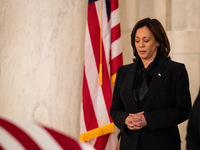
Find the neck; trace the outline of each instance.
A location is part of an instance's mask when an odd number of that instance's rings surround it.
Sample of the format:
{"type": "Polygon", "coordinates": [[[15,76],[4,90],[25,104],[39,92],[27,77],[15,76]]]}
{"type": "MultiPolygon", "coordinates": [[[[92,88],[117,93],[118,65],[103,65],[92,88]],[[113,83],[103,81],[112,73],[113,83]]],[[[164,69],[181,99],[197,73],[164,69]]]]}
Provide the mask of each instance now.
{"type": "Polygon", "coordinates": [[[152,60],[142,60],[142,62],[144,66],[145,70],[154,59],[152,60]]]}
{"type": "Polygon", "coordinates": [[[141,60],[143,64],[145,69],[148,67],[151,62],[153,62],[157,55],[157,50],[156,53],[154,53],[153,57],[144,59],[141,59],[141,60]]]}

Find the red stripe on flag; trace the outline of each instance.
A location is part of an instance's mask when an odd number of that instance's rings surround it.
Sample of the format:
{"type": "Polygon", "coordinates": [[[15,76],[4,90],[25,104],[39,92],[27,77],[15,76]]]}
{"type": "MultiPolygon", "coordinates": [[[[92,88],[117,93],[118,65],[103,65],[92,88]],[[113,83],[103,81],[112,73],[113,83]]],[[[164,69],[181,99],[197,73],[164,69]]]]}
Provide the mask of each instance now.
{"type": "Polygon", "coordinates": [[[25,149],[33,150],[37,149],[38,150],[42,149],[34,142],[35,141],[31,139],[31,137],[22,130],[13,124],[1,118],[0,119],[0,125],[4,128],[11,134],[23,145],[25,149]]]}
{"type": "Polygon", "coordinates": [[[111,60],[111,64],[112,68],[111,71],[111,75],[115,74],[117,71],[120,65],[121,67],[122,63],[122,60],[123,58],[122,53],[116,57],[115,58],[111,60]]]}
{"type": "Polygon", "coordinates": [[[121,34],[120,29],[120,24],[117,25],[111,29],[111,43],[120,38],[121,34]]]}
{"type": "Polygon", "coordinates": [[[81,150],[81,148],[78,143],[77,141],[73,140],[73,139],[66,136],[65,135],[55,131],[43,126],[44,129],[48,131],[48,132],[59,144],[63,149],[68,150],[81,150]]]}
{"type": "MultiPolygon", "coordinates": [[[[91,39],[92,46],[97,68],[93,68],[99,70],[100,56],[99,58],[100,48],[100,30],[98,18],[95,5],[96,4],[92,3],[89,5],[88,18],[88,27],[91,39]],[[96,17],[93,16],[95,15],[96,17]]],[[[108,74],[108,71],[105,57],[105,53],[104,46],[102,46],[102,55],[103,61],[102,59],[103,71],[103,82],[102,89],[104,97],[104,100],[107,108],[108,114],[110,109],[112,98],[112,92],[110,84],[110,78],[108,74]]],[[[111,117],[109,115],[110,119],[111,121],[111,117]]]]}
{"type": "MultiPolygon", "coordinates": [[[[96,10],[95,3],[91,3],[90,5],[89,3],[88,10],[88,28],[89,32],[92,45],[95,58],[97,68],[97,70],[99,70],[100,58],[99,53],[100,55],[100,29],[99,25],[98,16],[96,10]]],[[[96,69],[96,68],[92,68],[95,69],[96,69]]]]}
{"type": "Polygon", "coordinates": [[[94,147],[98,150],[105,150],[106,145],[109,137],[111,135],[109,134],[105,135],[102,136],[97,138],[96,142],[94,147]]]}
{"type": "MultiPolygon", "coordinates": [[[[110,78],[108,74],[107,66],[105,58],[105,52],[103,55],[103,79],[102,92],[103,90],[104,99],[108,113],[109,114],[112,101],[112,92],[110,82],[110,78]]],[[[110,116],[109,116],[111,123],[112,121],[112,120],[110,116]]]]}
{"type": "Polygon", "coordinates": [[[110,6],[111,12],[115,10],[119,7],[118,4],[118,0],[110,0],[110,6]]]}
{"type": "MultiPolygon", "coordinates": [[[[102,54],[103,58],[102,56],[103,60],[103,82],[102,89],[104,97],[104,99],[108,113],[109,114],[112,101],[112,91],[110,81],[110,77],[108,71],[107,64],[105,56],[104,45],[103,47],[103,56],[102,54]]],[[[112,120],[110,116],[109,116],[111,123],[112,121],[112,120]]],[[[110,55],[110,50],[109,53],[110,55]]]]}
{"type": "Polygon", "coordinates": [[[0,146],[0,150],[5,150],[1,145],[0,146]]]}
{"type": "Polygon", "coordinates": [[[85,122],[85,124],[87,131],[94,129],[98,127],[98,125],[95,114],[94,109],[92,102],[91,95],[90,97],[90,92],[89,90],[87,81],[85,73],[85,69],[84,68],[83,84],[83,111],[85,122]]]}

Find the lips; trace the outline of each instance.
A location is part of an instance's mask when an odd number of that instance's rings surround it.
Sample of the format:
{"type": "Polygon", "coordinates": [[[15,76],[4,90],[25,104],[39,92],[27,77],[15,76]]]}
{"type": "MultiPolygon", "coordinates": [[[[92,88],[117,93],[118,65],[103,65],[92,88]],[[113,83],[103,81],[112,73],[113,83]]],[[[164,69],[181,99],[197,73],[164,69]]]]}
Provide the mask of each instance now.
{"type": "Polygon", "coordinates": [[[145,54],[146,52],[147,51],[140,50],[139,53],[141,54],[145,54]]]}

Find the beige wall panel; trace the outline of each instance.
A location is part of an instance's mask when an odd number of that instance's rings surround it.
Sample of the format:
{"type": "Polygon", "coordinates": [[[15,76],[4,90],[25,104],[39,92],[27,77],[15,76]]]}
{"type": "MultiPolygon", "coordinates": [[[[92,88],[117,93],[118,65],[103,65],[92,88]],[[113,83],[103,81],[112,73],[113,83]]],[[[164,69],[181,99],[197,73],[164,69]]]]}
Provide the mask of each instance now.
{"type": "Polygon", "coordinates": [[[171,27],[172,31],[193,30],[200,30],[200,1],[198,0],[172,0],[171,9],[171,27]]]}
{"type": "Polygon", "coordinates": [[[200,30],[196,30],[198,31],[177,31],[167,32],[167,34],[169,38],[172,49],[171,53],[198,53],[199,55],[200,51],[199,46],[200,40],[199,38],[200,34],[200,30]]]}
{"type": "Polygon", "coordinates": [[[166,24],[167,18],[166,19],[167,13],[167,8],[168,10],[167,5],[168,1],[166,0],[138,0],[139,6],[138,10],[139,9],[138,13],[139,19],[142,19],[147,17],[159,19],[158,20],[163,24],[164,28],[166,28],[167,22],[166,24]]]}
{"type": "Polygon", "coordinates": [[[129,64],[133,62],[132,59],[133,61],[133,53],[131,43],[131,37],[130,39],[131,35],[130,37],[131,32],[127,32],[129,31],[125,32],[122,32],[122,36],[123,50],[123,61],[124,65],[127,64],[129,64]]]}
{"type": "Polygon", "coordinates": [[[122,32],[124,32],[132,30],[133,27],[135,23],[138,19],[138,0],[119,0],[120,16],[121,24],[121,28],[122,32]]]}

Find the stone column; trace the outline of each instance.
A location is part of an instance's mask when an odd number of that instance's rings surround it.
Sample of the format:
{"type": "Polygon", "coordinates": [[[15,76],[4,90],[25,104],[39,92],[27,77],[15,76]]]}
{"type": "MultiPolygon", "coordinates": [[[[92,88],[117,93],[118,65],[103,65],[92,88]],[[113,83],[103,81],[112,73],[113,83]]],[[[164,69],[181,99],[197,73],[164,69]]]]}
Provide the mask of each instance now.
{"type": "Polygon", "coordinates": [[[75,137],[78,138],[79,134],[79,119],[82,90],[82,80],[85,30],[87,10],[87,0],[41,0],[25,0],[0,0],[0,113],[17,117],[23,119],[36,121],[75,137]]]}

